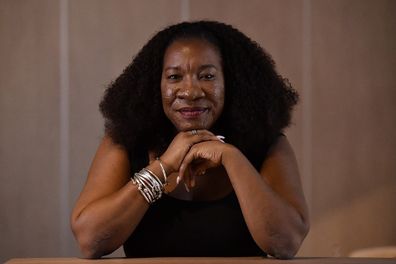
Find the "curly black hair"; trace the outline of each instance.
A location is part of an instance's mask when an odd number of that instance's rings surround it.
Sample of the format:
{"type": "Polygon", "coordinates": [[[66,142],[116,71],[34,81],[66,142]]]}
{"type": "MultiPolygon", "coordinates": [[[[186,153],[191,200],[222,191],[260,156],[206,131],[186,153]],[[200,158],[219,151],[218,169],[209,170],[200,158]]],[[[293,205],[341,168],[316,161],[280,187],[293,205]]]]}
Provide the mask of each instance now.
{"type": "Polygon", "coordinates": [[[216,21],[198,21],[196,22],[185,22],[170,26],[155,34],[141,50],[118,78],[109,85],[100,104],[100,109],[105,119],[105,132],[112,138],[115,143],[122,145],[128,150],[129,156],[135,160],[147,155],[148,151],[154,151],[159,155],[165,150],[177,131],[165,115],[163,111],[160,85],[163,65],[163,56],[168,46],[176,40],[186,38],[197,38],[205,40],[217,47],[220,52],[224,76],[225,98],[224,110],[211,131],[225,136],[227,142],[232,144],[241,150],[257,169],[260,166],[267,150],[271,143],[290,123],[292,107],[298,102],[298,95],[287,80],[277,73],[275,69],[275,64],[270,55],[261,48],[259,44],[253,41],[234,27],[216,21]]]}

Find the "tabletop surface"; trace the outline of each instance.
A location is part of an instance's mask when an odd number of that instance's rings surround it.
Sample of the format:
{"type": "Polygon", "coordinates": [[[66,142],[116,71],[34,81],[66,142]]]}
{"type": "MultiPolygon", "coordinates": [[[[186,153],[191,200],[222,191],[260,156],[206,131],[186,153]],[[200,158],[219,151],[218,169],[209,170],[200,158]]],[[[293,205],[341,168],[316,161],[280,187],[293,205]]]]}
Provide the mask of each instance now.
{"type": "Polygon", "coordinates": [[[168,258],[105,258],[93,260],[77,258],[17,258],[7,261],[6,264],[44,264],[48,263],[61,264],[65,264],[80,263],[85,264],[89,263],[114,264],[146,264],[150,263],[157,264],[168,264],[172,263],[189,264],[237,264],[241,263],[254,264],[286,264],[290,263],[299,264],[303,263],[312,264],[373,264],[392,263],[396,264],[396,259],[386,258],[330,258],[326,257],[302,258],[296,258],[289,260],[280,260],[271,258],[253,257],[187,257],[189,258],[181,257],[170,257],[168,258]]]}

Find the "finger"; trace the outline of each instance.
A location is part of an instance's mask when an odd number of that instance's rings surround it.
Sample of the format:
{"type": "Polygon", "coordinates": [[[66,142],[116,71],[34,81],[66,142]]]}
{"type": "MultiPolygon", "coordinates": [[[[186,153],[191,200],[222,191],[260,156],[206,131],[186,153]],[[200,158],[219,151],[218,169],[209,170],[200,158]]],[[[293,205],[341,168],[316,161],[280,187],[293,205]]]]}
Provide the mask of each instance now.
{"type": "Polygon", "coordinates": [[[199,132],[195,129],[194,129],[189,132],[193,135],[197,135],[198,133],[199,132]]]}
{"type": "Polygon", "coordinates": [[[182,179],[180,176],[181,175],[178,175],[176,181],[176,185],[178,185],[182,179]]]}
{"type": "MultiPolygon", "coordinates": [[[[190,179],[193,174],[193,172],[191,169],[191,162],[194,160],[192,159],[191,158],[189,162],[183,162],[185,160],[186,156],[185,156],[180,167],[179,169],[179,173],[180,181],[182,180],[190,186],[190,179]]],[[[190,151],[189,154],[191,151],[190,149],[190,151]]]]}
{"type": "Polygon", "coordinates": [[[177,178],[177,182],[180,183],[180,182],[184,182],[186,186],[189,185],[190,181],[190,179],[191,175],[190,170],[188,165],[184,165],[179,168],[179,174],[177,178]]]}
{"type": "Polygon", "coordinates": [[[185,131],[188,133],[192,135],[201,135],[203,134],[214,135],[211,131],[203,129],[192,129],[194,130],[185,131]]]}
{"type": "Polygon", "coordinates": [[[180,181],[178,182],[184,181],[185,177],[186,165],[182,164],[179,169],[178,181],[180,181]]]}
{"type": "Polygon", "coordinates": [[[175,172],[179,170],[180,165],[184,157],[188,152],[193,145],[205,141],[214,140],[218,140],[214,134],[209,131],[205,130],[197,130],[197,135],[192,135],[188,131],[184,131],[177,134],[170,144],[165,152],[161,155],[161,159],[165,165],[167,164],[171,172],[175,172]]]}
{"type": "MultiPolygon", "coordinates": [[[[186,170],[190,165],[193,160],[194,160],[195,156],[195,155],[197,148],[193,146],[184,158],[181,164],[179,171],[179,176],[183,178],[186,174],[186,170]]],[[[184,180],[187,182],[189,181],[184,180]]]]}
{"type": "Polygon", "coordinates": [[[225,137],[221,135],[216,135],[216,136],[219,140],[220,141],[223,143],[225,143],[224,138],[225,140],[225,137]]]}
{"type": "Polygon", "coordinates": [[[189,172],[189,169],[187,169],[183,179],[186,190],[188,193],[190,190],[190,186],[191,188],[190,182],[190,178],[191,176],[189,172]]]}
{"type": "Polygon", "coordinates": [[[188,186],[191,188],[195,186],[195,175],[192,170],[191,166],[189,166],[189,179],[188,186]]]}
{"type": "Polygon", "coordinates": [[[189,135],[189,146],[190,148],[194,145],[201,142],[210,141],[219,141],[224,143],[224,137],[221,136],[219,137],[212,134],[198,134],[196,135],[189,135]]]}
{"type": "Polygon", "coordinates": [[[184,185],[187,192],[190,192],[190,190],[187,184],[185,182],[184,185]]]}

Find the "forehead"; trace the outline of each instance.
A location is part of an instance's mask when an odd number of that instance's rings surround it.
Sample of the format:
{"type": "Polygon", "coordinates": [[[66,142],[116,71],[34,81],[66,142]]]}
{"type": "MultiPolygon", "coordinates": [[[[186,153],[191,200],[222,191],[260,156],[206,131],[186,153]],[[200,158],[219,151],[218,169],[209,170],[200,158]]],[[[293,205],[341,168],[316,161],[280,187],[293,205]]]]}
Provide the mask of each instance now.
{"type": "Polygon", "coordinates": [[[164,64],[175,63],[181,63],[186,62],[186,60],[195,62],[200,63],[209,63],[216,64],[220,66],[221,58],[220,54],[216,46],[209,42],[205,40],[196,38],[190,38],[186,39],[180,39],[176,40],[169,45],[166,50],[164,56],[164,64]]]}

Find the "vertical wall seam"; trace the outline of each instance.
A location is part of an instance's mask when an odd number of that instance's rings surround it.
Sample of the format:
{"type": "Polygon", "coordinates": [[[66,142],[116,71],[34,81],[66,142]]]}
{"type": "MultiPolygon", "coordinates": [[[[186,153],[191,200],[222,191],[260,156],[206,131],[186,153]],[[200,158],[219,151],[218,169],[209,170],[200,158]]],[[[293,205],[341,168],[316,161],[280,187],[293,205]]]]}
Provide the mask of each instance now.
{"type": "Polygon", "coordinates": [[[59,96],[59,130],[59,174],[60,224],[60,253],[64,256],[68,254],[70,232],[69,223],[69,193],[70,189],[69,174],[69,50],[68,43],[69,39],[68,32],[68,0],[60,0],[59,3],[59,66],[60,75],[59,96]]]}
{"type": "Polygon", "coordinates": [[[304,189],[310,213],[312,208],[312,102],[311,98],[312,94],[312,39],[311,32],[312,28],[311,25],[312,21],[311,14],[311,0],[303,0],[303,22],[302,20],[303,27],[302,32],[303,36],[302,51],[302,65],[303,73],[301,97],[302,95],[302,170],[302,174],[304,178],[304,189]]]}
{"type": "Polygon", "coordinates": [[[180,0],[180,21],[189,21],[190,19],[190,0],[180,0]]]}

